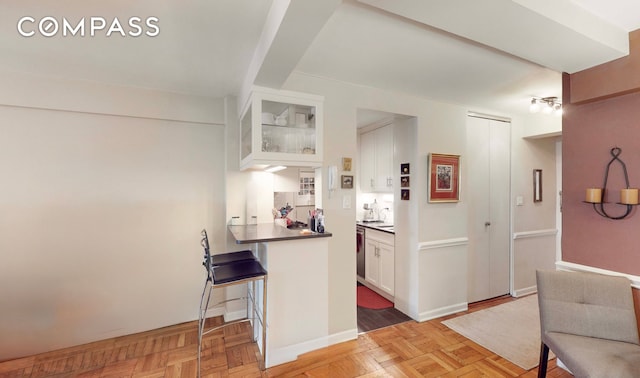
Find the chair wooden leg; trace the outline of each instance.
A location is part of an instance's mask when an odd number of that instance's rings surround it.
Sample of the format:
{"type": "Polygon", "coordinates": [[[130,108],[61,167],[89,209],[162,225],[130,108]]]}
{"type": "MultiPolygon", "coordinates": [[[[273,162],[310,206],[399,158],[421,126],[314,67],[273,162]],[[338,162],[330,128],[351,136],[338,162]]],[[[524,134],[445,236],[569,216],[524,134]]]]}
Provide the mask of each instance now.
{"type": "Polygon", "coordinates": [[[538,378],[545,378],[546,376],[548,361],[549,349],[547,345],[542,342],[541,343],[540,354],[540,358],[538,370],[538,378]]]}

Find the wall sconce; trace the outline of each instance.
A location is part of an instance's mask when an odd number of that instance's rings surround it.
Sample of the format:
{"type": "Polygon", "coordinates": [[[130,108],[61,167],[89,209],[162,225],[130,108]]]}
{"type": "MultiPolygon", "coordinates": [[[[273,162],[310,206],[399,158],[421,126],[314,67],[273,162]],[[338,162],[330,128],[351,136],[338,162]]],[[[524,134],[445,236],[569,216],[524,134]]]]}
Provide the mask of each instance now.
{"type": "Polygon", "coordinates": [[[586,191],[586,200],[583,202],[592,204],[594,209],[600,216],[615,220],[624,219],[631,213],[633,206],[638,205],[638,196],[639,190],[636,188],[630,188],[628,176],[625,163],[619,158],[622,151],[619,147],[615,147],[610,150],[612,158],[607,165],[605,172],[604,184],[602,188],[588,188],[586,191]],[[617,216],[610,216],[605,210],[604,206],[605,202],[603,201],[605,193],[607,189],[607,184],[610,165],[615,161],[619,162],[622,166],[625,180],[626,188],[620,190],[620,201],[618,205],[626,206],[626,210],[624,214],[617,216]]]}
{"type": "Polygon", "coordinates": [[[554,114],[558,116],[562,115],[562,104],[557,97],[546,97],[542,98],[534,97],[531,101],[530,109],[529,109],[531,113],[541,112],[545,114],[554,114]]]}

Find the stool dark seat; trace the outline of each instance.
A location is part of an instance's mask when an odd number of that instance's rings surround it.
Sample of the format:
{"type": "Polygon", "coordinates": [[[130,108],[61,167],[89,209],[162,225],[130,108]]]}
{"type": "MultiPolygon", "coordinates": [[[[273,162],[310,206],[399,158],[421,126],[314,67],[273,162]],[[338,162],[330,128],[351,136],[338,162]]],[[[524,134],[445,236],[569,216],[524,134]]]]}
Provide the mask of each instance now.
{"type": "Polygon", "coordinates": [[[240,283],[239,281],[261,276],[265,276],[267,273],[259,262],[253,259],[251,260],[246,260],[213,267],[213,285],[220,285],[232,282],[235,283],[240,283]]]}
{"type": "Polygon", "coordinates": [[[207,273],[205,284],[200,303],[198,330],[198,356],[197,363],[198,377],[200,377],[201,365],[201,354],[203,343],[203,336],[208,333],[231,324],[243,321],[254,321],[252,328],[253,341],[257,341],[256,326],[260,324],[262,331],[261,343],[262,347],[262,369],[266,369],[266,344],[267,272],[255,257],[252,251],[248,250],[211,255],[206,230],[203,229],[201,243],[204,249],[204,259],[203,264],[207,273]],[[223,300],[211,306],[212,308],[234,300],[247,300],[247,317],[205,330],[205,322],[213,289],[243,284],[247,287],[245,296],[223,300]]]}
{"type": "Polygon", "coordinates": [[[251,250],[242,250],[244,251],[231,252],[219,254],[215,254],[211,256],[212,264],[214,267],[228,264],[237,262],[248,261],[252,260],[255,261],[255,257],[251,250]]]}
{"type": "MultiPolygon", "coordinates": [[[[219,254],[211,255],[211,264],[214,266],[222,265],[240,261],[249,260],[255,260],[255,256],[251,250],[244,250],[240,251],[230,252],[219,254]]],[[[207,232],[204,228],[201,232],[202,238],[201,243],[202,247],[206,250],[210,250],[207,232]]]]}

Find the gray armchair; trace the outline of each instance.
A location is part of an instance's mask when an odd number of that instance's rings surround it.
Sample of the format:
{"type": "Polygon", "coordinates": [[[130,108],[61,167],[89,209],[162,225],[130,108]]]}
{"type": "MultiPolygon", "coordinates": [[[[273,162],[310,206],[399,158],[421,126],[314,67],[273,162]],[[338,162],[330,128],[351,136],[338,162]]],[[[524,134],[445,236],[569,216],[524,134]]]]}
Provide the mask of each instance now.
{"type": "Polygon", "coordinates": [[[555,271],[537,271],[537,283],[541,331],[541,342],[540,361],[538,377],[545,377],[546,373],[549,349],[551,349],[567,368],[577,377],[640,377],[640,344],[630,282],[627,278],[587,273],[555,271]]]}

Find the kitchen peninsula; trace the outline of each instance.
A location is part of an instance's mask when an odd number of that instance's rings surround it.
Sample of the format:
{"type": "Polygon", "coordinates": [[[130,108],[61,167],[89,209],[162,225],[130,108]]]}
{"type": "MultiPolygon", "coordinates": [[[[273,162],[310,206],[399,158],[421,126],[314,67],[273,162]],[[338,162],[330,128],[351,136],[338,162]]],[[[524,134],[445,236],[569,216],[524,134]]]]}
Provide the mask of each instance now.
{"type": "Polygon", "coordinates": [[[331,233],[312,233],[294,229],[290,229],[271,223],[248,225],[234,225],[227,227],[238,244],[250,244],[251,248],[268,273],[267,294],[266,368],[294,360],[298,355],[329,345],[328,322],[328,241],[331,233]]]}

